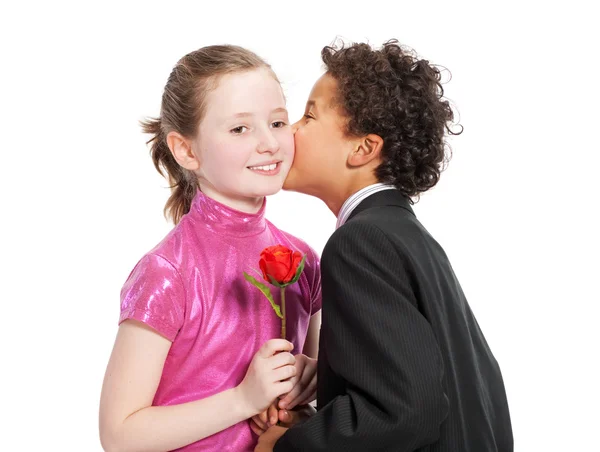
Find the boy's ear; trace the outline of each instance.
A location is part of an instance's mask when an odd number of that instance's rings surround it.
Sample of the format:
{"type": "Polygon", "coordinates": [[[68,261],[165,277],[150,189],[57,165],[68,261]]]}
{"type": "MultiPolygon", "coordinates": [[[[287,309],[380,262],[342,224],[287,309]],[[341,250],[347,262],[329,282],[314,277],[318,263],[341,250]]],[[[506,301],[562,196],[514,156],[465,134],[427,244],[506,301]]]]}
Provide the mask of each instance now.
{"type": "Polygon", "coordinates": [[[383,143],[383,139],[379,136],[375,134],[370,134],[363,137],[358,140],[355,149],[349,154],[347,164],[352,167],[359,167],[376,160],[380,160],[383,143]]]}
{"type": "Polygon", "coordinates": [[[167,144],[174,158],[181,167],[193,171],[197,171],[200,166],[200,162],[194,153],[193,153],[191,140],[186,138],[177,132],[169,132],[166,138],[167,144]]]}

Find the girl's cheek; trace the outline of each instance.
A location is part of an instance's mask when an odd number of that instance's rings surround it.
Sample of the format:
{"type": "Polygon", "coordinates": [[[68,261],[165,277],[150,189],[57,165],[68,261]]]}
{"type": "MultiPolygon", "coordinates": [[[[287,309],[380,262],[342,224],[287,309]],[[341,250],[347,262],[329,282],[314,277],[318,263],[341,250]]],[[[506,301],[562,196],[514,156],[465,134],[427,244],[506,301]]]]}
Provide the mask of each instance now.
{"type": "Polygon", "coordinates": [[[288,134],[290,135],[286,137],[285,144],[286,142],[286,147],[285,149],[287,154],[291,156],[293,156],[295,151],[295,145],[294,138],[293,134],[288,134]]]}

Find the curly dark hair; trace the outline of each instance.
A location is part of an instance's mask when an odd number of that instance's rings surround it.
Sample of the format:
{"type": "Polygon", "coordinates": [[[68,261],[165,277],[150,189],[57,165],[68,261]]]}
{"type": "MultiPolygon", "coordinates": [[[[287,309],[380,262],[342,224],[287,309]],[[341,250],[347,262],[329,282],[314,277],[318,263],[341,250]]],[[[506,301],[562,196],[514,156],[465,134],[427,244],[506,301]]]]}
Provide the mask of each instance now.
{"type": "Polygon", "coordinates": [[[375,171],[379,182],[392,184],[409,198],[415,197],[436,185],[450,158],[450,149],[445,140],[446,134],[457,135],[462,133],[462,125],[456,133],[452,131],[454,116],[450,103],[443,97],[444,93],[441,82],[441,71],[426,60],[418,58],[414,51],[398,44],[398,40],[390,40],[377,50],[364,43],[324,47],[321,53],[327,72],[336,79],[338,92],[335,99],[348,119],[346,133],[352,136],[361,136],[371,133],[379,135],[383,139],[382,162],[375,171]]]}

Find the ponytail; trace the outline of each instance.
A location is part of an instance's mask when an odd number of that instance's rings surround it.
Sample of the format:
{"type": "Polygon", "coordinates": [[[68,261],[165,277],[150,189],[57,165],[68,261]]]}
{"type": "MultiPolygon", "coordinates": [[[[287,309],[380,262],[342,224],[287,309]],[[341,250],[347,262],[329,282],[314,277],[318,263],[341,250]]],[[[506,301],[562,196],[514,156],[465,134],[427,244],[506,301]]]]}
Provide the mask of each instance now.
{"type": "Polygon", "coordinates": [[[174,224],[178,224],[184,214],[189,212],[194,197],[198,189],[198,185],[196,177],[192,172],[180,166],[174,158],[166,142],[166,136],[163,129],[160,118],[149,118],[140,122],[143,132],[152,136],[146,144],[151,144],[150,154],[155,167],[158,172],[169,181],[171,191],[171,195],[166,204],[164,210],[165,217],[173,221],[174,224]]]}

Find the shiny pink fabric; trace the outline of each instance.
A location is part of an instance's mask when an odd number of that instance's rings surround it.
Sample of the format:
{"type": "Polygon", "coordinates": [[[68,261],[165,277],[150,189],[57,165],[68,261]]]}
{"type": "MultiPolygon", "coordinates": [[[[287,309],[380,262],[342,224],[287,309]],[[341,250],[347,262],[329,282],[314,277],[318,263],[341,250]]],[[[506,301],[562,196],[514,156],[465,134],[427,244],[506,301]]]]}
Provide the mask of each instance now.
{"type": "MultiPolygon", "coordinates": [[[[159,245],[141,259],[122,288],[120,321],[135,319],[147,324],[172,342],[153,404],[159,406],[179,404],[204,398],[236,386],[242,381],[252,357],[265,341],[280,336],[280,321],[263,294],[243,278],[243,270],[258,277],[251,269],[258,269],[259,254],[267,246],[281,244],[307,254],[306,267],[299,281],[286,289],[287,337],[294,345],[294,354],[302,351],[311,315],[321,309],[319,262],[315,252],[304,242],[278,229],[264,217],[265,203],[257,214],[247,214],[232,209],[198,192],[190,211],[159,245]]],[[[252,451],[258,439],[250,428],[247,420],[216,434],[178,450],[193,451],[252,451]]],[[[273,288],[274,299],[279,302],[278,289],[273,288]]]]}

